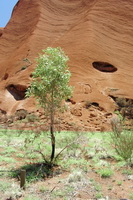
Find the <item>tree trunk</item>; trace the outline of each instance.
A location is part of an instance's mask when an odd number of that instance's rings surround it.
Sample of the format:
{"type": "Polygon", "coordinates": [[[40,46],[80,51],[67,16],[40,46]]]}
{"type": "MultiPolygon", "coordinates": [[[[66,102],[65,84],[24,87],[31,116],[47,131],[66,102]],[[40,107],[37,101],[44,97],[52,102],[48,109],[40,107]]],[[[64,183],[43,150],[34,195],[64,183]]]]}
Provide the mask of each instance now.
{"type": "Polygon", "coordinates": [[[51,145],[52,149],[51,156],[51,162],[52,162],[55,156],[55,142],[54,129],[54,114],[52,110],[51,113],[51,119],[49,120],[51,120],[50,124],[50,128],[51,140],[51,145]]]}

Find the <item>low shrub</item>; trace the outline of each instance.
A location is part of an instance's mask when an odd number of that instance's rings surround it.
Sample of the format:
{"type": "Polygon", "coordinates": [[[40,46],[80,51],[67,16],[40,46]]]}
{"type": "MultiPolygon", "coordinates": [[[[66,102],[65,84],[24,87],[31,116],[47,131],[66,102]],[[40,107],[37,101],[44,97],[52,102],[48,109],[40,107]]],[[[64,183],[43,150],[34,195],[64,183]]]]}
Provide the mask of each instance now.
{"type": "Polygon", "coordinates": [[[34,122],[39,120],[38,116],[36,116],[36,115],[32,113],[33,114],[29,114],[26,116],[26,120],[29,122],[34,122]]]}
{"type": "Polygon", "coordinates": [[[102,178],[107,178],[111,176],[112,174],[113,176],[113,172],[111,168],[104,168],[102,169],[101,169],[97,171],[100,175],[102,178]]]}
{"type": "Polygon", "coordinates": [[[111,122],[113,132],[109,135],[111,135],[112,142],[114,146],[115,150],[119,156],[123,158],[129,165],[132,165],[133,159],[133,134],[132,130],[123,130],[122,125],[123,127],[124,120],[120,119],[120,120],[114,118],[111,122]]]}

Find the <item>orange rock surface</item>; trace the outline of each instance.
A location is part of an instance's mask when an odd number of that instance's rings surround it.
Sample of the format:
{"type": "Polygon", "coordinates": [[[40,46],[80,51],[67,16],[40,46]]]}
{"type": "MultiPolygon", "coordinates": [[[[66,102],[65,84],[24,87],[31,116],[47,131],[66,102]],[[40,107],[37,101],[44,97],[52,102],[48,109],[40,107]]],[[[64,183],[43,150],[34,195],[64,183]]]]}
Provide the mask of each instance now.
{"type": "Polygon", "coordinates": [[[36,66],[35,57],[37,57],[39,52],[49,46],[55,47],[60,46],[70,58],[69,65],[72,75],[71,80],[71,84],[75,87],[73,96],[73,100],[78,104],[88,101],[97,102],[105,111],[112,112],[115,108],[115,104],[113,100],[110,96],[115,96],[133,99],[133,22],[133,0],[29,0],[19,0],[19,1],[14,8],[11,18],[6,27],[0,30],[0,108],[10,114],[21,108],[32,109],[34,106],[34,102],[30,99],[24,99],[24,93],[31,80],[31,73],[36,66]]]}

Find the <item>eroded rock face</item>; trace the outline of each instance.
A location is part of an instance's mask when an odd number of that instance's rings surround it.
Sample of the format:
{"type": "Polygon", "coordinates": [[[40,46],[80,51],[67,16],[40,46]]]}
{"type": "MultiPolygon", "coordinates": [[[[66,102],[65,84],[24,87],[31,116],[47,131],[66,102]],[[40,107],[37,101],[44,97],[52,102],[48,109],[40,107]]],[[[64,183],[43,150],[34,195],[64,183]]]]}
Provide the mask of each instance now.
{"type": "Polygon", "coordinates": [[[0,28],[0,38],[2,36],[3,32],[3,28],[0,28]]]}
{"type": "Polygon", "coordinates": [[[129,119],[133,119],[133,99],[121,98],[111,96],[115,102],[117,106],[117,109],[124,118],[125,118],[125,117],[129,119]]]}
{"type": "Polygon", "coordinates": [[[7,25],[2,31],[0,28],[0,91],[1,95],[0,100],[1,101],[0,108],[12,112],[20,106],[24,108],[27,107],[28,109],[35,105],[31,103],[31,100],[24,99],[24,95],[26,87],[29,85],[31,78],[31,73],[35,67],[35,58],[41,50],[46,48],[49,46],[55,47],[59,46],[63,49],[70,59],[69,63],[69,67],[72,73],[71,83],[74,87],[73,101],[77,103],[88,101],[98,103],[98,105],[107,111],[111,112],[115,110],[116,106],[114,100],[109,96],[122,97],[133,99],[133,69],[132,65],[133,61],[133,39],[132,35],[133,31],[133,0],[128,0],[124,1],[118,0],[75,0],[37,0],[39,1],[33,0],[19,0],[13,11],[11,19],[7,25]],[[31,60],[31,64],[24,70],[23,61],[25,59],[31,60]],[[25,88],[22,92],[18,88],[18,85],[25,86],[25,88]],[[11,92],[11,83],[13,86],[13,92],[11,92]]]}
{"type": "Polygon", "coordinates": [[[25,98],[25,94],[27,89],[27,86],[16,84],[18,85],[11,84],[6,87],[6,88],[11,95],[13,96],[16,101],[21,100],[23,100],[25,98]]]}

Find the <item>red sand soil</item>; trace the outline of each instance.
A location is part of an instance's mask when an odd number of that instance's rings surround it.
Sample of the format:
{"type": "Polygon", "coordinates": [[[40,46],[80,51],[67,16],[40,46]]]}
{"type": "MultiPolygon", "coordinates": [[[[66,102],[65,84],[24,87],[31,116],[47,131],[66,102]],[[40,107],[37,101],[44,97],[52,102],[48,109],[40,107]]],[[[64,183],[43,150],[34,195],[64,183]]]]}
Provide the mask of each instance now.
{"type": "Polygon", "coordinates": [[[83,108],[80,109],[81,105],[88,101],[93,102],[97,102],[101,108],[108,112],[113,112],[115,108],[115,103],[109,95],[133,99],[133,69],[132,65],[133,61],[133,39],[132,35],[133,31],[133,0],[128,0],[124,1],[118,0],[48,0],[29,0],[19,0],[14,9],[10,20],[6,27],[0,29],[0,109],[6,111],[9,115],[13,113],[18,109],[23,108],[31,110],[35,107],[32,99],[24,99],[24,93],[30,82],[31,78],[30,76],[35,67],[35,57],[37,57],[39,52],[49,46],[55,47],[60,46],[70,58],[69,65],[72,75],[70,83],[75,87],[73,97],[76,104],[72,105],[72,107],[77,106],[73,109],[82,110],[80,115],[84,116],[83,108]]]}

